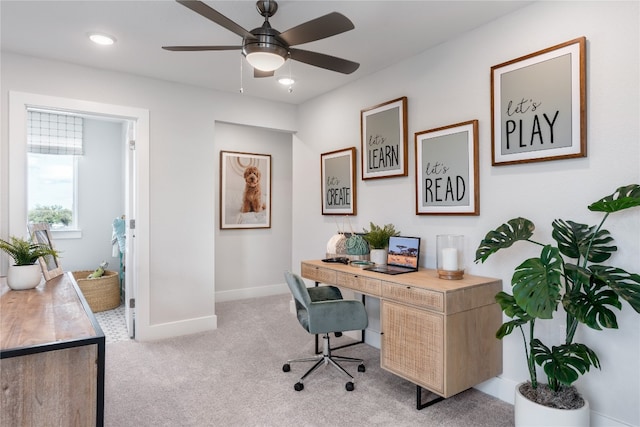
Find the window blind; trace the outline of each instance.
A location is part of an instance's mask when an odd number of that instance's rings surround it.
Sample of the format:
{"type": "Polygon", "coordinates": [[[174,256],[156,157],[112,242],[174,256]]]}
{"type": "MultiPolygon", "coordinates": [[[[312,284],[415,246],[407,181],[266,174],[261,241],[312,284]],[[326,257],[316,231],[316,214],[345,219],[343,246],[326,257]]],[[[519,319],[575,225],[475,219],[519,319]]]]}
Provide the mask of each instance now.
{"type": "Polygon", "coordinates": [[[83,155],[83,121],[82,117],[66,114],[28,110],[27,136],[28,152],[33,153],[67,155],[83,155]]]}

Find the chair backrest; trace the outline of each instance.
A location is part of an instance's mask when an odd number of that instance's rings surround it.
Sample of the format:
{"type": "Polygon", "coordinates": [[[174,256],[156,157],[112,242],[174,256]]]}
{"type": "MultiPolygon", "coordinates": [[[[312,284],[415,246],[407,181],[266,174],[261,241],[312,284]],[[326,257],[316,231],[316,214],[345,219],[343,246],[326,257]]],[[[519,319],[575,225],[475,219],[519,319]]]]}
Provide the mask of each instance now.
{"type": "Polygon", "coordinates": [[[305,284],[303,280],[297,275],[288,271],[284,273],[286,281],[291,292],[294,298],[300,305],[306,309],[310,306],[311,300],[305,284]]]}

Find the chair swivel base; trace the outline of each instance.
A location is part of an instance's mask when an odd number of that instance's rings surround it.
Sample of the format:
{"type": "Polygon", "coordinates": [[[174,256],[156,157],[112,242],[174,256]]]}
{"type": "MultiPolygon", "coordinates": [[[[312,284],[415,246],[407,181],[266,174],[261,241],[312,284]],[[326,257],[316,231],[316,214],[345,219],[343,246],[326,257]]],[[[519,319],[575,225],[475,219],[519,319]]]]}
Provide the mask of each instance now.
{"type": "Polygon", "coordinates": [[[304,386],[303,382],[305,378],[315,371],[321,366],[330,364],[349,378],[349,380],[345,385],[346,391],[353,391],[355,386],[353,376],[346,371],[338,362],[355,362],[359,363],[358,372],[365,372],[366,368],[362,359],[339,356],[332,356],[329,340],[329,335],[325,334],[323,337],[324,344],[323,349],[323,354],[312,357],[297,359],[292,359],[287,361],[282,368],[284,372],[290,372],[290,363],[301,362],[316,362],[300,379],[294,386],[294,390],[299,391],[303,390],[304,386]]]}

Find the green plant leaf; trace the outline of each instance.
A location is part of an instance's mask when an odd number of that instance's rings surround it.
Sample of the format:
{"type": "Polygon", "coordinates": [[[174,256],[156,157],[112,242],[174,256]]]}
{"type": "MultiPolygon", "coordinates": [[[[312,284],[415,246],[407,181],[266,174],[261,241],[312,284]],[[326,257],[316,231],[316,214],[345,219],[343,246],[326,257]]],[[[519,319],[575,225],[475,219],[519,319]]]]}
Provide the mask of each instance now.
{"type": "MultiPolygon", "coordinates": [[[[553,346],[551,350],[547,347],[539,340],[535,339],[533,342],[532,349],[536,363],[544,368],[545,373],[549,379],[550,387],[557,382],[569,386],[579,378],[579,376],[589,371],[591,366],[600,369],[600,362],[595,352],[585,345],[578,343],[566,344],[559,346],[553,346]]],[[[552,387],[556,392],[558,388],[552,387]]]]}
{"type": "Polygon", "coordinates": [[[542,250],[540,258],[532,258],[525,261],[516,268],[512,279],[513,293],[516,303],[526,311],[529,316],[548,319],[552,318],[552,313],[556,310],[560,297],[562,268],[563,262],[558,249],[547,244],[542,250]]]}
{"type": "Polygon", "coordinates": [[[633,184],[617,188],[614,193],[599,200],[588,206],[588,209],[592,211],[611,213],[634,207],[640,206],[640,185],[636,184],[633,184]]]}
{"type": "Polygon", "coordinates": [[[603,328],[618,329],[616,315],[608,306],[621,309],[621,304],[616,293],[607,288],[597,287],[593,287],[581,293],[576,293],[572,295],[565,295],[563,302],[565,309],[581,322],[593,329],[600,330],[603,328]]]}
{"type": "Polygon", "coordinates": [[[622,269],[616,267],[597,265],[592,265],[588,268],[593,272],[592,281],[601,286],[607,286],[621,298],[628,302],[635,311],[640,313],[640,274],[629,273],[622,269]]]}
{"type": "Polygon", "coordinates": [[[532,319],[521,307],[517,305],[513,296],[502,291],[495,295],[495,301],[499,304],[502,310],[508,317],[513,318],[513,320],[506,322],[500,327],[496,333],[496,338],[501,339],[508,335],[517,327],[519,327],[527,323],[532,319]]]}
{"type": "Polygon", "coordinates": [[[492,254],[501,249],[508,248],[518,241],[527,240],[532,236],[535,229],[535,225],[530,220],[520,217],[510,220],[496,229],[487,233],[485,237],[481,242],[476,251],[475,263],[479,261],[483,262],[492,254]]]}
{"type": "Polygon", "coordinates": [[[607,230],[599,230],[594,238],[595,226],[590,227],[586,225],[559,219],[552,222],[553,229],[552,236],[557,243],[560,251],[563,255],[573,259],[579,259],[581,256],[587,258],[591,262],[603,262],[610,258],[611,254],[617,251],[617,246],[613,245],[609,245],[613,240],[607,230]]]}

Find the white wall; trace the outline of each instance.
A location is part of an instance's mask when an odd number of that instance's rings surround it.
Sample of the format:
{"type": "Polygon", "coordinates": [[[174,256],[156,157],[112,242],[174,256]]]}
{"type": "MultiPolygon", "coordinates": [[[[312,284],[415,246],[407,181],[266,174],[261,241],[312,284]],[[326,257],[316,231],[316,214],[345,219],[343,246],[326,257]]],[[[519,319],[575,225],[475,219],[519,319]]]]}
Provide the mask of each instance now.
{"type": "Polygon", "coordinates": [[[290,131],[294,130],[295,110],[293,106],[252,98],[246,94],[227,94],[189,86],[2,52],[0,80],[1,139],[0,156],[0,235],[8,234],[8,212],[12,203],[21,203],[21,194],[8,194],[8,91],[15,91],[148,109],[150,114],[149,171],[150,192],[149,255],[150,264],[149,313],[136,321],[147,323],[147,335],[139,338],[154,339],[216,327],[214,303],[214,237],[216,224],[214,220],[218,202],[215,198],[216,153],[214,148],[215,122],[220,121],[290,131]]]}
{"type": "Polygon", "coordinates": [[[119,258],[112,257],[111,235],[112,236],[112,220],[124,213],[124,157],[125,140],[123,136],[123,124],[119,122],[85,118],[83,127],[85,155],[78,158],[78,197],[79,227],[82,231],[82,237],[77,239],[59,239],[54,236],[55,249],[62,251],[60,262],[65,271],[94,270],[103,261],[107,261],[109,270],[120,271],[119,258]]]}
{"type": "MultiPolygon", "coordinates": [[[[220,151],[228,151],[271,155],[271,227],[250,229],[220,229],[220,211],[216,208],[215,217],[216,230],[215,235],[216,248],[215,267],[216,301],[255,297],[283,293],[287,293],[288,289],[284,282],[283,272],[290,269],[291,256],[292,190],[292,135],[288,133],[224,123],[216,123],[214,148],[218,160],[220,151]]],[[[217,172],[215,186],[216,200],[220,200],[220,176],[217,172]]],[[[220,169],[216,159],[216,170],[220,169]]]]}
{"type": "MultiPolygon", "coordinates": [[[[591,224],[599,222],[600,216],[589,212],[585,207],[623,185],[640,182],[639,121],[639,2],[608,2],[539,2],[427,51],[418,56],[302,105],[299,111],[299,129],[294,142],[294,165],[293,266],[298,272],[301,260],[323,258],[327,241],[336,230],[334,217],[321,215],[319,158],[321,153],[353,146],[360,152],[360,110],[402,96],[408,96],[409,158],[409,177],[357,181],[358,215],[350,220],[358,230],[372,221],[379,224],[392,222],[403,234],[421,236],[425,241],[421,266],[435,268],[435,235],[446,233],[460,233],[466,235],[467,273],[502,278],[505,290],[509,290],[513,268],[534,252],[498,256],[483,265],[472,264],[475,249],[487,231],[516,216],[525,216],[536,222],[539,240],[551,241],[549,232],[552,219],[563,218],[591,224]],[[582,36],[587,38],[587,116],[588,158],[495,167],[491,167],[490,70],[492,66],[582,36]],[[480,216],[415,216],[414,133],[473,119],[479,119],[480,169],[480,216]]],[[[603,370],[589,373],[576,384],[591,402],[593,425],[640,425],[640,317],[626,304],[618,316],[620,330],[600,332],[581,329],[576,339],[594,348],[600,357],[603,370]]],[[[610,262],[629,271],[640,271],[640,212],[636,210],[610,217],[606,225],[616,239],[619,250],[610,262]]],[[[520,336],[514,334],[504,339],[504,369],[500,378],[484,383],[480,388],[507,401],[513,401],[513,385],[528,378],[520,336]]],[[[556,328],[549,325],[547,334],[553,335],[556,328]]]]}

